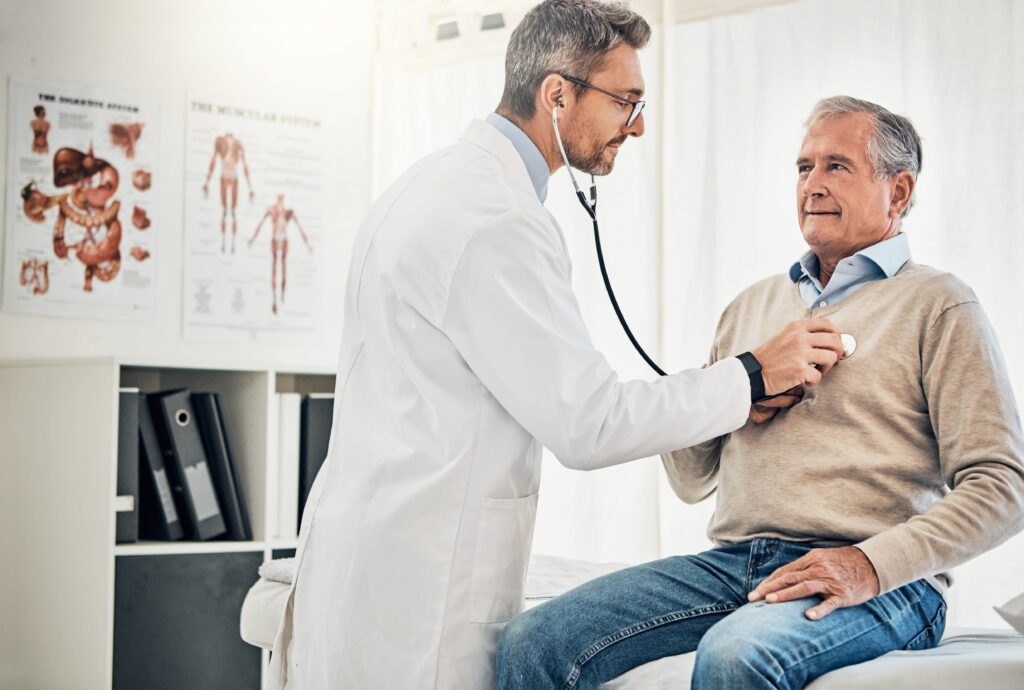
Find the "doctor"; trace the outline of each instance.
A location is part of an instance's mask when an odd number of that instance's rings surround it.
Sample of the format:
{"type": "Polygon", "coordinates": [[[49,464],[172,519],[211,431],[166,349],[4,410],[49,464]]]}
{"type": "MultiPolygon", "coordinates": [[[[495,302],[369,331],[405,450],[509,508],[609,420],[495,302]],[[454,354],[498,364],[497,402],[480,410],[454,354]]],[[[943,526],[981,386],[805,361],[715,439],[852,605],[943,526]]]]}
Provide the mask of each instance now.
{"type": "Polygon", "coordinates": [[[417,163],[377,200],[358,232],[349,269],[332,438],[328,455],[309,498],[301,530],[294,584],[274,648],[271,676],[279,687],[407,690],[432,688],[487,689],[494,685],[493,659],[496,640],[505,622],[520,610],[538,495],[542,445],[569,467],[588,471],[685,447],[734,431],[747,422],[753,399],[818,382],[843,352],[838,331],[825,320],[796,321],[751,354],[650,381],[621,382],[591,343],[570,284],[570,262],[558,224],[543,206],[549,175],[562,164],[551,120],[555,108],[569,163],[585,173],[608,174],[625,139],[643,134],[643,116],[631,117],[644,90],[637,52],[651,35],[645,19],[623,7],[586,0],[548,0],[530,11],[513,33],[507,53],[505,91],[497,113],[472,123],[458,143],[417,163]]]}

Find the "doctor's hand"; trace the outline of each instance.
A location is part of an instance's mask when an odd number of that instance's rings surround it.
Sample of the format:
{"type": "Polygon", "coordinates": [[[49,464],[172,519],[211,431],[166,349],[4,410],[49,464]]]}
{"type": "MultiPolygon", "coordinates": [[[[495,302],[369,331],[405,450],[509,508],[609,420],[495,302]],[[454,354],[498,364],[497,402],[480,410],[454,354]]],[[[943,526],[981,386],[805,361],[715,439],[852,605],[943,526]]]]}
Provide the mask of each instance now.
{"type": "Polygon", "coordinates": [[[794,406],[802,400],[804,393],[804,388],[797,386],[776,397],[756,403],[751,406],[750,412],[748,418],[757,424],[762,424],[774,418],[779,411],[794,406]]]}
{"type": "Polygon", "coordinates": [[[795,561],[776,570],[748,595],[748,601],[754,602],[764,599],[768,604],[816,596],[821,597],[821,602],[805,611],[807,619],[818,620],[839,608],[856,606],[869,600],[879,593],[880,587],[876,572],[871,562],[861,550],[854,546],[814,549],[795,561]]]}
{"type": "Polygon", "coordinates": [[[839,329],[828,319],[806,319],[790,322],[779,333],[752,352],[761,365],[766,395],[774,395],[801,385],[816,385],[843,355],[844,351],[839,329]]]}

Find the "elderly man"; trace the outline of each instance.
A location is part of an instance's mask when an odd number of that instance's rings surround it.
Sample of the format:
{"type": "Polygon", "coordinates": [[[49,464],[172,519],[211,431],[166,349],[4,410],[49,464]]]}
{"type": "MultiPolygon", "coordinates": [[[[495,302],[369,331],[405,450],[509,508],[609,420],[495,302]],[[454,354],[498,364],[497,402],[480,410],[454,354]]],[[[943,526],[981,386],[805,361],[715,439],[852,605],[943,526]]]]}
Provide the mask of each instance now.
{"type": "Polygon", "coordinates": [[[708,534],[718,547],[701,554],[664,559],[600,578],[515,619],[499,641],[499,688],[592,688],[648,661],[697,649],[692,688],[799,688],[828,671],[900,649],[924,649],[936,644],[944,628],[949,569],[999,544],[1021,528],[1024,515],[1024,442],[1005,367],[993,332],[973,292],[954,276],[913,262],[900,224],[911,206],[921,161],[920,139],[909,121],[879,106],[845,96],[822,100],[812,112],[797,162],[796,202],[800,226],[810,251],[785,274],[759,282],[742,293],[723,313],[712,349],[712,361],[744,351],[791,318],[829,318],[858,343],[818,386],[798,388],[754,407],[750,421],[738,431],[662,457],[673,487],[684,502],[696,503],[717,491],[717,507],[708,534]]]}

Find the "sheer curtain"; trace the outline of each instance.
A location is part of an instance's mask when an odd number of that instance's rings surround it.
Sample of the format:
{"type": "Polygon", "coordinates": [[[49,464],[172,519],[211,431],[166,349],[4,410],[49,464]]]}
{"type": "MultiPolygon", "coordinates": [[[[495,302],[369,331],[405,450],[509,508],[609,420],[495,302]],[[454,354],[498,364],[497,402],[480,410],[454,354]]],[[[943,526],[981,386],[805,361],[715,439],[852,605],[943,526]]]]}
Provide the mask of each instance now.
{"type": "MultiPolygon", "coordinates": [[[[706,354],[720,310],[742,289],[759,278],[787,270],[805,249],[795,218],[795,158],[802,136],[801,124],[815,102],[826,95],[846,94],[874,101],[912,118],[923,139],[924,154],[916,204],[905,223],[915,261],[955,273],[974,288],[994,325],[1008,361],[1018,402],[1024,392],[1024,322],[1021,301],[1024,296],[1024,177],[1020,165],[1024,151],[1024,4],[1016,0],[860,0],[810,0],[678,27],[671,33],[675,56],[666,78],[675,81],[677,98],[670,126],[674,128],[666,181],[664,326],[667,364],[680,367],[706,354]]],[[[1019,537],[957,570],[952,625],[997,625],[1000,621],[990,608],[1024,589],[1024,537],[1019,537]]],[[[665,554],[702,548],[701,533],[714,506],[683,507],[663,485],[661,535],[665,554]]]]}
{"type": "MultiPolygon", "coordinates": [[[[613,174],[599,180],[603,241],[614,286],[637,336],[669,371],[696,366],[705,361],[720,311],[744,286],[785,269],[805,250],[795,219],[795,158],[802,136],[801,124],[814,103],[825,95],[846,94],[878,102],[913,119],[924,139],[924,163],[916,205],[905,223],[915,260],[956,273],[976,290],[999,334],[1019,401],[1024,391],[1024,321],[1020,304],[1024,294],[1024,178],[1019,165],[1024,153],[1024,4],[1020,0],[806,0],[655,31],[655,41],[641,54],[649,98],[645,136],[624,146],[613,174]]],[[[591,474],[567,471],[546,455],[534,551],[592,560],[634,562],[702,549],[713,502],[686,507],[670,491],[655,458],[591,474]]],[[[418,157],[455,142],[471,118],[486,116],[500,99],[506,34],[487,48],[442,61],[423,53],[379,57],[375,69],[373,180],[377,194],[418,157]]],[[[574,265],[574,285],[594,341],[624,379],[652,377],[615,322],[598,273],[589,221],[575,199],[564,170],[551,179],[547,204],[563,226],[574,265]]],[[[958,570],[951,625],[999,625],[991,607],[1024,589],[1024,537],[1019,537],[958,570]]]]}
{"type": "MultiPolygon", "coordinates": [[[[486,49],[455,60],[435,60],[427,53],[380,57],[376,66],[374,110],[374,196],[378,194],[414,161],[457,140],[472,119],[485,117],[499,102],[504,79],[505,37],[486,49]]],[[[660,550],[658,495],[659,461],[648,459],[592,473],[566,470],[545,450],[534,551],[594,561],[640,562],[658,557],[660,550]]],[[[657,345],[659,312],[660,190],[653,177],[660,164],[660,139],[656,126],[648,125],[646,135],[623,146],[613,175],[598,179],[603,248],[615,289],[635,334],[654,353],[657,345]]],[[[629,345],[608,302],[597,265],[590,219],[579,205],[567,174],[562,169],[550,181],[546,205],[561,223],[573,264],[573,284],[594,343],[623,379],[654,377],[629,345]]],[[[658,84],[658,48],[654,40],[642,56],[645,77],[651,90],[658,84]]],[[[577,176],[581,185],[590,179],[577,176]]]]}

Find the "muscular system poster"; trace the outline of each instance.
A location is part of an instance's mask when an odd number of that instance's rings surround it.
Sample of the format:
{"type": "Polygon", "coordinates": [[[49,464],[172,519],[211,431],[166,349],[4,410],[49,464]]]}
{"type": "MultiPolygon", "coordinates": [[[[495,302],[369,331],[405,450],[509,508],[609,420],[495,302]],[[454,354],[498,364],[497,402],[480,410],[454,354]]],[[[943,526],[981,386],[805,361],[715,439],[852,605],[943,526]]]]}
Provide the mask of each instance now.
{"type": "Polygon", "coordinates": [[[192,340],[293,341],[311,336],[320,315],[322,293],[317,258],[323,247],[322,182],[324,159],[320,120],[285,108],[256,108],[211,98],[188,97],[185,189],[184,336],[192,340]]]}
{"type": "Polygon", "coordinates": [[[154,308],[158,233],[166,231],[156,211],[158,133],[155,104],[135,96],[87,87],[11,79],[8,84],[5,238],[2,305],[5,312],[91,318],[137,320],[151,318],[154,308]]]}

